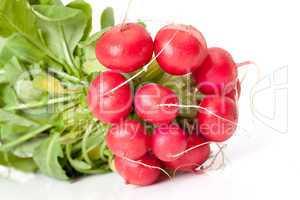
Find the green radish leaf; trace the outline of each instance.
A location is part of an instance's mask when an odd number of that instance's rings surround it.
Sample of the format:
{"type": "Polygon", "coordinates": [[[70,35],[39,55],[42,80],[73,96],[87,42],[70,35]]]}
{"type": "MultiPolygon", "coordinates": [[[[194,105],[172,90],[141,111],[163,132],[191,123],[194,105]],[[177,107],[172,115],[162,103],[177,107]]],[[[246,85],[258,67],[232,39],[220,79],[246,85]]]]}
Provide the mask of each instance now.
{"type": "Polygon", "coordinates": [[[0,109],[0,123],[4,123],[13,124],[21,126],[31,127],[32,126],[36,126],[39,124],[35,122],[23,117],[13,113],[5,111],[2,109],[0,109]]]}
{"type": "Polygon", "coordinates": [[[87,151],[86,153],[90,151],[94,148],[102,143],[106,133],[109,127],[108,125],[103,124],[99,124],[97,128],[98,130],[97,132],[89,136],[86,140],[87,141],[81,141],[81,142],[74,145],[73,150],[76,151],[81,150],[82,146],[82,142],[85,142],[86,150],[87,151]]]}
{"type": "Polygon", "coordinates": [[[114,12],[112,7],[106,7],[108,8],[104,9],[101,15],[101,27],[102,29],[112,26],[114,26],[115,22],[114,17],[114,12]]]}
{"type": "Polygon", "coordinates": [[[36,25],[36,20],[34,15],[32,14],[31,9],[28,5],[28,4],[27,0],[1,0],[0,3],[0,36],[2,36],[6,37],[16,32],[21,34],[26,38],[32,40],[33,40],[38,43],[41,43],[37,26],[36,25]]]}
{"type": "Polygon", "coordinates": [[[49,176],[57,178],[63,180],[67,180],[69,179],[59,162],[59,158],[63,158],[64,156],[61,145],[60,146],[59,139],[59,135],[60,134],[56,133],[52,135],[46,140],[38,147],[34,150],[33,158],[39,168],[41,172],[49,176]]]}
{"type": "Polygon", "coordinates": [[[10,153],[6,152],[0,152],[0,165],[1,165],[14,168],[25,172],[35,172],[37,169],[37,167],[32,158],[24,158],[18,157],[10,153]]]}
{"type": "Polygon", "coordinates": [[[8,85],[4,85],[0,90],[0,94],[2,97],[2,103],[1,107],[8,106],[13,106],[18,104],[19,102],[19,101],[16,94],[14,89],[10,86],[8,85]]]}
{"type": "Polygon", "coordinates": [[[37,147],[41,145],[41,143],[47,139],[47,137],[38,137],[20,145],[15,148],[14,149],[12,153],[16,156],[17,156],[21,158],[32,158],[34,152],[37,147]]]}
{"type": "Polygon", "coordinates": [[[29,3],[31,4],[35,4],[50,5],[62,5],[64,4],[60,1],[62,0],[29,0],[29,3]]]}
{"type": "Polygon", "coordinates": [[[38,62],[45,58],[46,55],[45,52],[41,51],[37,48],[31,43],[18,33],[14,33],[4,41],[3,47],[0,50],[0,68],[4,66],[8,61],[15,57],[20,60],[29,63],[33,63],[38,62]]]}
{"type": "Polygon", "coordinates": [[[23,68],[15,57],[12,57],[12,59],[8,61],[5,65],[2,70],[2,74],[0,74],[0,83],[8,83],[12,85],[16,82],[19,76],[26,73],[23,68]]]}
{"type": "MultiPolygon", "coordinates": [[[[66,35],[60,35],[59,40],[53,41],[49,41],[49,35],[45,34],[42,26],[38,23],[37,16],[33,13],[31,5],[25,0],[0,0],[0,36],[7,37],[15,33],[17,33],[25,39],[30,45],[28,46],[35,46],[31,49],[38,49],[43,55],[47,55],[46,61],[50,64],[56,66],[63,67],[67,70],[71,72],[72,68],[65,64],[64,60],[61,59],[61,51],[57,52],[52,50],[53,43],[59,43],[65,39],[66,35]]],[[[73,39],[74,35],[72,33],[66,32],[65,34],[73,39]]],[[[49,32],[56,35],[55,31],[50,28],[49,32]]],[[[66,52],[66,47],[62,49],[66,52]]],[[[47,24],[41,24],[47,27],[47,24]]],[[[22,54],[26,51],[22,50],[22,54]]],[[[66,46],[65,42],[62,44],[66,46]]],[[[36,59],[40,59],[38,56],[36,59]]],[[[80,21],[77,22],[80,24],[80,21]]],[[[36,52],[36,50],[33,51],[36,52]]]]}
{"type": "Polygon", "coordinates": [[[67,20],[73,18],[78,15],[81,11],[75,9],[69,8],[63,6],[49,5],[34,5],[33,8],[33,13],[39,18],[45,21],[56,22],[67,20]]]}
{"type": "Polygon", "coordinates": [[[18,125],[19,124],[4,124],[2,125],[1,126],[0,137],[2,142],[4,143],[8,143],[9,142],[14,141],[20,137],[26,132],[27,132],[31,130],[31,127],[18,125]]]}
{"type": "Polygon", "coordinates": [[[101,158],[101,150],[100,145],[95,146],[94,148],[90,148],[92,149],[88,151],[88,155],[90,159],[94,161],[95,160],[97,160],[101,158]]]}
{"type": "Polygon", "coordinates": [[[85,170],[88,170],[92,168],[91,165],[83,161],[74,159],[70,160],[72,159],[69,159],[70,164],[78,171],[81,172],[85,172],[85,170]]]}
{"type": "Polygon", "coordinates": [[[74,52],[77,45],[79,41],[83,38],[88,19],[87,19],[85,14],[81,10],[69,8],[61,6],[39,6],[41,5],[33,7],[35,15],[38,17],[38,24],[41,29],[43,33],[44,39],[50,50],[57,56],[58,60],[63,60],[70,68],[69,73],[73,73],[77,76],[79,76],[78,71],[76,64],[74,60],[74,52]]]}
{"type": "Polygon", "coordinates": [[[22,116],[33,121],[34,121],[39,124],[44,124],[51,123],[53,122],[49,122],[51,118],[54,114],[55,112],[51,110],[52,108],[53,107],[49,107],[45,106],[40,108],[35,108],[22,110],[22,116]]]}
{"type": "Polygon", "coordinates": [[[30,102],[39,100],[42,98],[43,92],[40,90],[35,88],[32,81],[28,80],[25,80],[21,79],[16,82],[14,87],[17,95],[19,99],[23,101],[24,102],[30,102]]]}
{"type": "Polygon", "coordinates": [[[95,47],[96,45],[96,43],[98,40],[103,34],[104,33],[111,28],[108,28],[110,27],[103,29],[100,31],[95,33],[87,38],[86,40],[82,41],[79,43],[79,47],[84,48],[90,46],[91,46],[95,47]]]}
{"type": "Polygon", "coordinates": [[[80,10],[85,14],[87,20],[87,24],[85,29],[84,34],[82,39],[86,39],[89,35],[92,29],[92,9],[90,5],[83,0],[75,0],[73,1],[66,6],[68,7],[80,10]]]}
{"type": "Polygon", "coordinates": [[[87,74],[89,75],[96,72],[98,73],[101,72],[106,71],[106,68],[100,63],[96,57],[95,50],[96,43],[97,41],[102,35],[104,33],[111,28],[108,27],[94,34],[87,39],[87,40],[80,42],[79,47],[82,48],[83,54],[83,71],[87,74]]]}
{"type": "Polygon", "coordinates": [[[19,145],[31,140],[33,138],[37,137],[37,136],[51,128],[54,125],[45,124],[45,125],[37,127],[38,128],[32,128],[28,130],[28,131],[24,133],[14,140],[7,143],[1,145],[0,147],[0,151],[9,151],[19,145]]]}
{"type": "Polygon", "coordinates": [[[6,38],[4,38],[0,37],[0,49],[2,49],[5,43],[6,38]]]}
{"type": "Polygon", "coordinates": [[[107,164],[103,164],[103,162],[97,162],[97,160],[96,160],[91,164],[93,165],[86,163],[87,162],[81,160],[81,158],[72,158],[72,154],[73,148],[71,145],[67,145],[66,148],[66,152],[68,160],[73,168],[80,172],[84,174],[99,174],[109,172],[110,170],[107,164]]]}
{"type": "Polygon", "coordinates": [[[70,161],[71,166],[75,168],[78,171],[83,173],[87,170],[91,169],[92,167],[91,165],[81,160],[76,159],[72,158],[72,145],[70,144],[66,146],[66,153],[69,163],[70,161]]]}
{"type": "Polygon", "coordinates": [[[98,122],[88,133],[84,134],[87,125],[93,122],[91,113],[87,109],[86,101],[87,85],[91,77],[99,72],[106,70],[98,61],[95,54],[95,48],[96,42],[107,29],[114,25],[114,14],[112,8],[107,8],[102,14],[101,23],[103,30],[89,37],[92,26],[92,10],[90,5],[82,0],[74,0],[66,6],[59,0],[0,0],[0,165],[11,167],[25,171],[34,171],[38,169],[45,175],[64,180],[83,174],[97,174],[109,171],[110,164],[113,156],[104,143],[105,134],[108,126],[98,122]],[[84,94],[71,95],[80,90],[84,94]],[[73,93],[67,96],[63,96],[67,93],[73,93]]]}
{"type": "Polygon", "coordinates": [[[87,75],[88,73],[88,75],[96,72],[97,73],[103,72],[107,70],[108,69],[103,66],[104,65],[99,64],[98,60],[94,59],[90,59],[90,60],[85,61],[83,65],[83,70],[87,75]]]}
{"type": "Polygon", "coordinates": [[[101,72],[108,70],[100,63],[96,57],[95,51],[95,47],[93,46],[88,46],[83,49],[84,51],[84,55],[83,70],[85,73],[89,75],[96,72],[98,73],[101,72]]]}

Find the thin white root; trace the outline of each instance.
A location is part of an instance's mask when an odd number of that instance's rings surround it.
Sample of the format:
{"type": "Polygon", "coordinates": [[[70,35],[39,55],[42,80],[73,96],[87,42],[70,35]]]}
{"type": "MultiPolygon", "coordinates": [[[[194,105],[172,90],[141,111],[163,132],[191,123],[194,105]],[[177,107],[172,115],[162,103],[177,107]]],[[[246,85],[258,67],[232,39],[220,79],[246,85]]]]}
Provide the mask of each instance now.
{"type": "Polygon", "coordinates": [[[257,66],[257,64],[255,62],[251,61],[243,61],[245,62],[236,63],[237,67],[241,67],[247,65],[253,65],[257,66]]]}
{"type": "Polygon", "coordinates": [[[199,166],[199,164],[195,163],[188,163],[190,164],[185,164],[181,165],[176,168],[175,169],[173,172],[173,176],[174,178],[178,170],[182,169],[182,168],[194,166],[198,168],[199,166]]]}
{"type": "Polygon", "coordinates": [[[248,130],[242,127],[237,123],[222,117],[223,116],[220,116],[216,114],[208,109],[201,106],[193,105],[189,105],[173,104],[159,104],[158,106],[164,107],[162,106],[168,106],[173,107],[171,106],[182,108],[194,108],[198,109],[203,110],[216,117],[232,124],[240,128],[244,131],[248,133],[251,133],[248,130]]]}
{"type": "Polygon", "coordinates": [[[238,124],[234,122],[216,114],[208,109],[201,106],[193,105],[188,105],[172,104],[159,104],[159,106],[168,106],[172,107],[172,106],[176,107],[185,108],[194,108],[203,110],[216,117],[223,120],[231,123],[235,125],[239,125],[238,124]]]}
{"type": "Polygon", "coordinates": [[[222,155],[222,161],[220,165],[216,168],[216,170],[220,169],[223,165],[224,166],[225,161],[224,160],[224,154],[223,150],[226,146],[226,144],[225,144],[222,146],[219,145],[219,144],[215,144],[218,146],[219,150],[213,157],[213,158],[207,166],[206,166],[203,164],[194,170],[197,171],[205,171],[203,172],[207,171],[212,168],[212,167],[215,163],[220,154],[222,155]]]}
{"type": "Polygon", "coordinates": [[[226,146],[226,144],[225,143],[222,147],[221,145],[215,142],[209,142],[215,144],[216,144],[219,149],[217,153],[214,155],[212,159],[207,166],[205,166],[206,162],[200,165],[196,163],[191,163],[184,165],[179,166],[173,171],[173,175],[174,177],[179,169],[186,167],[195,166],[195,169],[193,171],[198,173],[199,172],[205,172],[212,168],[212,167],[215,163],[220,154],[222,155],[222,161],[220,165],[216,168],[216,170],[220,169],[223,165],[224,166],[225,161],[224,158],[225,158],[223,150],[226,146]]]}
{"type": "Polygon", "coordinates": [[[160,167],[149,165],[142,162],[130,159],[124,156],[122,156],[120,157],[128,161],[136,164],[141,165],[145,167],[151,168],[152,169],[156,169],[161,171],[166,175],[167,175],[169,179],[173,179],[172,178],[167,171],[160,167]]]}
{"type": "MultiPolygon", "coordinates": [[[[257,73],[257,79],[256,83],[257,82],[261,79],[261,74],[259,65],[257,64],[253,61],[243,61],[245,62],[237,63],[236,64],[238,68],[243,66],[250,65],[254,65],[256,67],[257,73]]],[[[247,71],[244,77],[243,78],[243,79],[245,78],[248,71],[247,71]]],[[[240,82],[242,83],[243,80],[240,82]]]]}
{"type": "Polygon", "coordinates": [[[182,155],[191,151],[199,147],[204,146],[208,144],[215,143],[213,142],[206,142],[199,144],[185,150],[177,154],[170,156],[174,158],[182,156],[182,155]]]}

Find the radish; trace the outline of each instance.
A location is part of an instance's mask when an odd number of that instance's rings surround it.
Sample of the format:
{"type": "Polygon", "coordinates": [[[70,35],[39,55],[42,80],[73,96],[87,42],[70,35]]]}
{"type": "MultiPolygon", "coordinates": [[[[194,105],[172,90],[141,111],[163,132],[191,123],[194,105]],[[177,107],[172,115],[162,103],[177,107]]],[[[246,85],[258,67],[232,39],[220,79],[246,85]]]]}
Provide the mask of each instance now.
{"type": "Polygon", "coordinates": [[[207,54],[207,47],[206,42],[202,34],[195,28],[193,26],[180,24],[178,25],[171,24],[164,27],[160,29],[155,38],[154,45],[154,51],[157,57],[157,61],[163,70],[170,74],[175,75],[183,75],[193,71],[199,67],[205,58],[207,54]]]}
{"type": "Polygon", "coordinates": [[[164,86],[158,84],[150,83],[151,84],[146,84],[139,88],[136,92],[134,100],[135,111],[138,116],[145,121],[150,122],[156,124],[168,123],[175,119],[179,110],[176,106],[159,106],[162,104],[178,104],[178,99],[175,93],[170,89],[164,86]]]}
{"type": "Polygon", "coordinates": [[[141,25],[137,23],[125,23],[113,27],[102,35],[97,42],[96,47],[96,55],[98,59],[101,64],[108,68],[116,71],[125,73],[132,72],[140,68],[146,64],[151,60],[153,53],[153,41],[150,35],[145,28],[141,25]]]}
{"type": "Polygon", "coordinates": [[[185,132],[177,125],[175,124],[172,124],[168,125],[160,126],[154,129],[152,137],[152,150],[156,157],[161,160],[164,161],[172,161],[177,159],[176,155],[182,152],[186,149],[187,145],[186,136],[185,132]]]}
{"type": "Polygon", "coordinates": [[[136,160],[131,160],[124,158],[116,156],[115,159],[115,167],[118,173],[125,179],[126,183],[131,184],[142,186],[144,186],[152,184],[157,181],[161,173],[160,172],[160,167],[161,165],[158,159],[157,160],[154,156],[147,154],[141,158],[135,161],[136,160]]]}
{"type": "Polygon", "coordinates": [[[130,87],[128,83],[119,88],[113,92],[109,91],[122,83],[127,80],[121,74],[114,72],[110,71],[106,71],[97,76],[92,82],[88,90],[87,101],[89,109],[95,118],[101,121],[108,123],[115,123],[120,121],[128,116],[132,109],[132,104],[133,98],[130,87]]]}
{"type": "Polygon", "coordinates": [[[198,117],[199,127],[200,132],[204,137],[210,141],[222,142],[230,138],[233,134],[236,128],[238,119],[238,112],[236,103],[231,99],[227,97],[223,97],[215,95],[209,95],[204,98],[200,103],[200,109],[198,113],[198,117]]]}
{"type": "Polygon", "coordinates": [[[187,137],[187,149],[185,153],[177,158],[176,160],[168,162],[164,162],[164,164],[168,169],[178,171],[191,172],[193,171],[207,160],[209,156],[210,152],[210,148],[209,144],[205,144],[206,140],[202,137],[195,134],[193,134],[187,137]]]}
{"type": "Polygon", "coordinates": [[[200,67],[193,73],[197,86],[201,93],[208,94],[217,94],[222,95],[226,92],[228,93],[234,89],[235,84],[237,77],[237,67],[231,55],[225,50],[220,48],[215,47],[208,49],[208,55],[200,67]]]}
{"type": "Polygon", "coordinates": [[[127,120],[123,121],[118,124],[114,124],[109,130],[106,137],[106,142],[109,148],[112,152],[114,154],[118,156],[122,156],[126,157],[130,159],[137,159],[143,156],[147,152],[148,148],[147,141],[148,143],[147,134],[145,128],[138,121],[134,120],[127,120]]]}

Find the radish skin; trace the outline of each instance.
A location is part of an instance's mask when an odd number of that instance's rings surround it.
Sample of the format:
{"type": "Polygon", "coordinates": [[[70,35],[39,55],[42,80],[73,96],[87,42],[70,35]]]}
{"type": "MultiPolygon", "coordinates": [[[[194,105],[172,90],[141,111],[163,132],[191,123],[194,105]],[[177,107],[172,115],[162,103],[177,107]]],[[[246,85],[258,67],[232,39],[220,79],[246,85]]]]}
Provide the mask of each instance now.
{"type": "Polygon", "coordinates": [[[141,25],[137,23],[125,23],[113,27],[102,35],[97,42],[96,47],[96,55],[100,63],[106,67],[112,70],[124,73],[132,72],[142,67],[150,61],[152,57],[153,53],[153,41],[150,35],[145,28],[141,25]]]}
{"type": "Polygon", "coordinates": [[[124,85],[117,90],[112,93],[106,93],[113,88],[125,81],[127,81],[125,77],[118,73],[110,71],[107,71],[102,73],[95,78],[90,85],[88,90],[87,101],[89,109],[95,118],[103,122],[110,123],[116,123],[123,119],[124,119],[128,116],[132,109],[133,96],[130,87],[128,83],[124,85]]]}
{"type": "Polygon", "coordinates": [[[164,107],[158,106],[161,104],[178,104],[178,99],[175,93],[170,89],[164,86],[158,84],[150,83],[151,84],[146,84],[139,88],[136,92],[134,101],[135,111],[138,116],[145,121],[150,122],[156,124],[160,124],[169,123],[175,119],[178,113],[179,109],[176,107],[167,107],[169,106],[164,107]]]}
{"type": "Polygon", "coordinates": [[[192,26],[185,25],[179,24],[172,24],[164,27],[160,29],[155,38],[154,43],[154,51],[156,55],[165,47],[162,53],[157,57],[157,61],[163,70],[170,74],[175,75],[183,75],[191,72],[197,69],[201,64],[205,58],[207,54],[207,47],[206,42],[201,32],[192,26]],[[170,43],[169,40],[173,37],[174,37],[170,43]]]}
{"type": "Polygon", "coordinates": [[[197,116],[199,125],[199,130],[202,135],[209,141],[219,142],[223,142],[230,138],[233,134],[237,127],[238,115],[237,105],[235,101],[227,97],[223,97],[215,95],[209,95],[204,98],[200,103],[200,107],[210,111],[210,113],[200,108],[197,116]],[[214,115],[210,114],[214,112],[214,115]]]}
{"type": "Polygon", "coordinates": [[[148,140],[146,131],[144,127],[138,121],[134,120],[126,120],[114,125],[109,129],[109,130],[106,137],[106,141],[107,145],[112,152],[114,154],[118,156],[122,156],[126,157],[130,159],[137,159],[145,155],[148,150],[148,140]]]}
{"type": "Polygon", "coordinates": [[[185,150],[187,146],[186,136],[185,132],[177,125],[175,124],[171,124],[169,125],[161,126],[154,129],[152,137],[152,150],[155,156],[159,159],[163,161],[172,161],[177,159],[176,155],[185,150]]]}
{"type": "Polygon", "coordinates": [[[225,50],[217,47],[213,47],[208,49],[208,54],[204,61],[201,65],[193,74],[198,89],[204,94],[210,95],[214,94],[223,95],[228,93],[234,89],[237,78],[237,67],[231,55],[225,50]]]}
{"type": "Polygon", "coordinates": [[[143,186],[150,185],[156,182],[159,178],[161,173],[160,170],[161,165],[159,161],[153,156],[149,154],[146,154],[141,158],[135,161],[120,157],[116,156],[115,159],[115,167],[118,173],[125,179],[126,183],[136,185],[143,186]]]}

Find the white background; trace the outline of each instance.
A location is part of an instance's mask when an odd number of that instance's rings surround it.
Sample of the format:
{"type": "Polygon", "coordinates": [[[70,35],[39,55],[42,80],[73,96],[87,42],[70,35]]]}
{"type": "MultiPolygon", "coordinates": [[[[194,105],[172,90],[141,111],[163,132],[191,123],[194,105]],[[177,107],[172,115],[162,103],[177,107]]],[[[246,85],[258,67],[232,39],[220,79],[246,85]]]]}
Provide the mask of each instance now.
{"type": "MultiPolygon", "coordinates": [[[[20,199],[25,200],[58,200],[111,200],[124,199],[132,200],[149,199],[153,200],[168,199],[231,199],[235,200],[274,199],[300,199],[299,190],[300,169],[299,148],[300,131],[296,127],[297,113],[300,109],[298,103],[299,92],[296,88],[300,85],[297,81],[300,67],[299,60],[300,54],[299,7],[296,0],[225,0],[133,0],[128,16],[128,20],[135,21],[139,19],[144,20],[153,35],[160,27],[168,22],[191,24],[198,28],[205,36],[209,46],[220,46],[231,52],[237,62],[252,60],[256,62],[260,70],[260,82],[256,84],[257,78],[257,68],[253,66],[246,66],[240,70],[240,74],[248,73],[242,85],[242,95],[240,101],[240,128],[229,142],[225,153],[227,158],[226,167],[218,171],[212,171],[203,175],[187,175],[146,187],[137,187],[126,185],[117,174],[111,174],[88,177],[71,184],[54,180],[40,175],[33,175],[21,176],[17,172],[14,176],[19,181],[0,179],[0,198],[6,200],[20,199]],[[249,104],[252,96],[254,105],[249,104]],[[262,92],[256,92],[263,88],[262,92]]],[[[108,5],[115,8],[117,23],[122,22],[127,6],[128,0],[88,0],[93,4],[94,14],[94,31],[99,29],[99,13],[108,5]]]]}

